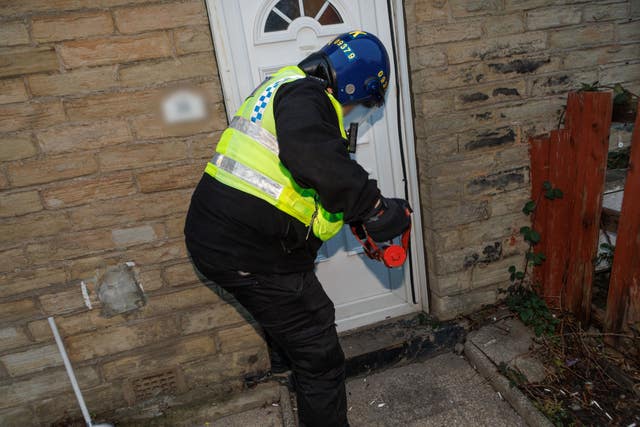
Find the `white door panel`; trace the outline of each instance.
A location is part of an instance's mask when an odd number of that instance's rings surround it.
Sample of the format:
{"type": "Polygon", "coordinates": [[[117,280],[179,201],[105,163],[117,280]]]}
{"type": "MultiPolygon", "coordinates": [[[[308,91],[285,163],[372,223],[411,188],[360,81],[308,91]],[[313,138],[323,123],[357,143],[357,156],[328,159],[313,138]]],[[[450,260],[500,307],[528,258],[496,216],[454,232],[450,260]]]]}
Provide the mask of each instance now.
{"type": "MultiPolygon", "coordinates": [[[[387,5],[385,0],[333,1],[315,0],[269,0],[265,1],[207,0],[228,113],[231,117],[247,95],[267,76],[283,66],[295,64],[330,41],[338,34],[356,29],[369,31],[379,36],[391,54],[391,38],[387,5]]],[[[408,263],[403,269],[389,270],[381,263],[368,259],[346,225],[341,233],[324,244],[317,259],[317,274],[326,291],[336,306],[336,320],[341,331],[393,316],[408,313],[418,308],[411,300],[411,286],[408,263]]],[[[372,125],[360,132],[355,159],[376,179],[383,194],[388,197],[404,197],[401,156],[398,138],[397,96],[394,85],[389,85],[386,107],[370,118],[372,125]]],[[[394,65],[390,78],[394,78],[394,65]]]]}

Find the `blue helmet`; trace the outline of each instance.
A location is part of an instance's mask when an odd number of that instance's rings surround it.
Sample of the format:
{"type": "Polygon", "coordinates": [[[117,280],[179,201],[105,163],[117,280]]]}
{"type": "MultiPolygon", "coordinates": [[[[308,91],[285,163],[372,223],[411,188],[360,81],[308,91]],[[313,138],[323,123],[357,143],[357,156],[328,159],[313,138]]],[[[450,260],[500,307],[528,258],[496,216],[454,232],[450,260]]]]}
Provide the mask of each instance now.
{"type": "Polygon", "coordinates": [[[305,58],[298,66],[308,74],[324,79],[332,90],[338,101],[343,105],[354,104],[362,104],[368,107],[381,106],[384,102],[384,96],[389,83],[390,69],[390,64],[387,52],[383,44],[375,35],[361,31],[353,31],[338,36],[318,51],[305,58]]]}

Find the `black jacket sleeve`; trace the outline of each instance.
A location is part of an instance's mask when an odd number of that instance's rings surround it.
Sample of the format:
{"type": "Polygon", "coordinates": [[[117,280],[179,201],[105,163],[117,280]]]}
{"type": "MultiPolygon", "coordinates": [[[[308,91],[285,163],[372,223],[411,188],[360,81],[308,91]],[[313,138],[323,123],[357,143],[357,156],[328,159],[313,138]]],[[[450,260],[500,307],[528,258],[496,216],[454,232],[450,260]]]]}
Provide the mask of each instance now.
{"type": "Polygon", "coordinates": [[[314,189],[318,194],[322,204],[329,212],[343,212],[346,223],[366,219],[380,193],[375,180],[369,179],[368,174],[359,164],[350,158],[339,128],[337,116],[323,86],[313,79],[305,78],[283,85],[277,92],[274,101],[274,113],[279,149],[280,160],[300,186],[314,189]]]}

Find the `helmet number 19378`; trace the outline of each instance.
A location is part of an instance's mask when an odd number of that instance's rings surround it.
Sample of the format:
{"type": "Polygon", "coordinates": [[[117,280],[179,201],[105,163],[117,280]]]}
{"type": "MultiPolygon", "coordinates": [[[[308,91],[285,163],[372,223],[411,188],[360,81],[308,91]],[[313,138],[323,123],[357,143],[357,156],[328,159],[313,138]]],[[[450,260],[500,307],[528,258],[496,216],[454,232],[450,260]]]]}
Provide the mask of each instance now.
{"type": "Polygon", "coordinates": [[[348,44],[341,39],[337,39],[334,41],[334,45],[335,44],[340,47],[340,48],[347,57],[347,58],[350,62],[356,58],[356,54],[352,51],[348,44]]]}

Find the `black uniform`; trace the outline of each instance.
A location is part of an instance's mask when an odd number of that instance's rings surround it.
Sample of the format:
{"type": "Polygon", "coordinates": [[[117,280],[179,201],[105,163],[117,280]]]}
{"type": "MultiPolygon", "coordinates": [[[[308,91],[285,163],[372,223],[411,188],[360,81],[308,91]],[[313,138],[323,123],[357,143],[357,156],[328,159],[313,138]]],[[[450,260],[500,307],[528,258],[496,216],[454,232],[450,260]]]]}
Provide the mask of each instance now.
{"type": "MultiPolygon", "coordinates": [[[[301,222],[260,199],[225,185],[204,173],[193,195],[185,226],[186,243],[196,266],[204,275],[233,294],[261,325],[270,339],[291,359],[298,401],[300,419],[303,425],[347,426],[344,384],[344,357],[336,335],[334,306],[325,293],[313,272],[315,258],[321,243],[301,222]]],[[[330,212],[343,212],[346,223],[365,220],[380,195],[376,181],[369,179],[367,172],[349,157],[340,131],[336,114],[323,85],[313,78],[303,78],[279,87],[273,102],[280,159],[299,185],[316,190],[323,206],[330,212]]]]}

